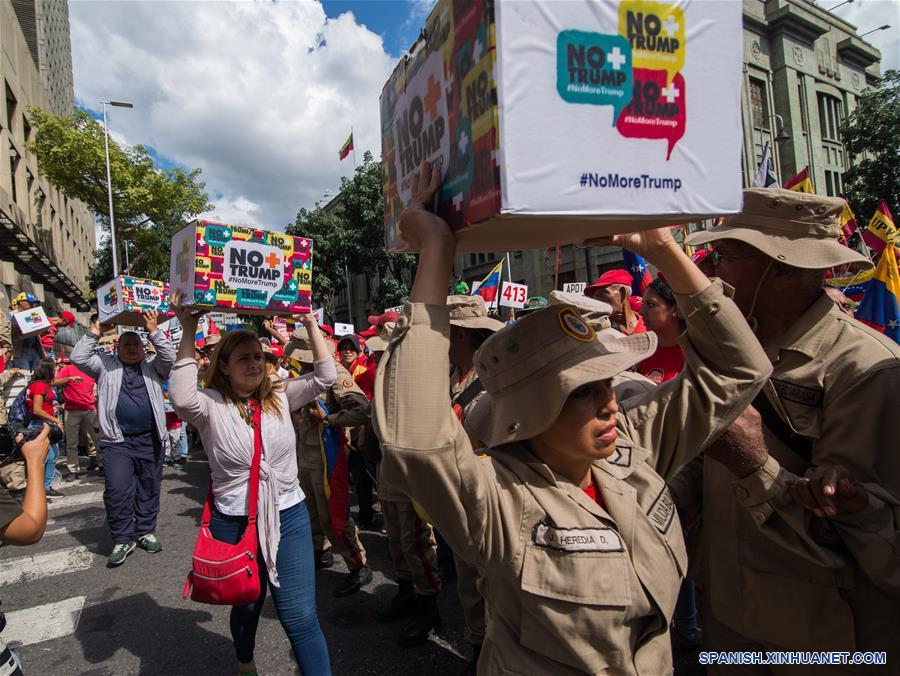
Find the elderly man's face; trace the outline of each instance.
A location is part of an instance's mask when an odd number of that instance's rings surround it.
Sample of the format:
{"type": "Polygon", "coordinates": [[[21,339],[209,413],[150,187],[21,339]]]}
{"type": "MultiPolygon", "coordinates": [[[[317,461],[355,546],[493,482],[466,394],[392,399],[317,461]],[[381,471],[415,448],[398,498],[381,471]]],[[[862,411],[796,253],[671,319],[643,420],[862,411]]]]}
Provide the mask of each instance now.
{"type": "MultiPolygon", "coordinates": [[[[712,243],[715,259],[715,275],[735,289],[734,301],[745,315],[750,312],[756,287],[772,261],[769,257],[754,247],[741,241],[729,239],[723,239],[712,243]]],[[[761,289],[760,295],[764,294],[766,289],[761,289]]]]}
{"type": "Polygon", "coordinates": [[[593,292],[592,297],[597,300],[607,303],[612,307],[612,314],[622,314],[623,308],[627,294],[623,285],[619,284],[612,284],[597,289],[593,292]]]}

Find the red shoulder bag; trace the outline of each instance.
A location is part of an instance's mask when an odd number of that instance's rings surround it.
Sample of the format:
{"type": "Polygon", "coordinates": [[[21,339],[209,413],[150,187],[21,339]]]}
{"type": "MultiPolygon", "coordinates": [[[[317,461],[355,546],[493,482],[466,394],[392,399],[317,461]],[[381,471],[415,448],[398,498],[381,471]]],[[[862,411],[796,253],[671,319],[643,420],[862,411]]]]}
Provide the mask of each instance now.
{"type": "Polygon", "coordinates": [[[242,538],[234,545],[215,539],[209,530],[213,501],[212,483],[206,498],[199,536],[196,542],[192,560],[192,569],[189,573],[183,591],[183,599],[189,596],[196,602],[221,605],[244,605],[254,603],[258,598],[261,591],[257,558],[259,554],[258,536],[256,523],[259,482],[259,471],[262,449],[260,403],[253,399],[249,404],[252,412],[254,435],[254,452],[251,465],[248,495],[248,522],[242,538]]]}

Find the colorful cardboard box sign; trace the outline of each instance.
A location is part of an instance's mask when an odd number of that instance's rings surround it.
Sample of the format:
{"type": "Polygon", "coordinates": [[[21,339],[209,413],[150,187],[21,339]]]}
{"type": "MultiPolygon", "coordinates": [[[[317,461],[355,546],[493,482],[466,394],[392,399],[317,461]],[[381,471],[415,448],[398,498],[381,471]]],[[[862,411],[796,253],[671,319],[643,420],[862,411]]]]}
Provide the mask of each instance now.
{"type": "Polygon", "coordinates": [[[313,242],[309,239],[248,227],[197,220],[172,236],[170,283],[172,291],[180,290],[187,305],[241,314],[276,315],[309,312],[312,280],[313,242]]]}
{"type": "Polygon", "coordinates": [[[134,326],[143,326],[144,322],[142,312],[156,309],[160,314],[159,322],[174,315],[169,306],[169,285],[163,281],[127,276],[119,276],[100,287],[96,291],[99,319],[101,323],[134,326]]]}
{"type": "Polygon", "coordinates": [[[22,336],[27,337],[41,334],[46,332],[51,326],[49,320],[43,307],[38,306],[30,309],[12,313],[12,317],[22,336]]]}
{"type": "Polygon", "coordinates": [[[441,164],[443,183],[434,207],[456,232],[461,252],[522,249],[580,242],[588,238],[738,212],[742,203],[740,94],[742,46],[741,4],[738,0],[658,2],[628,0],[552,2],[529,0],[502,2],[439,0],[428,18],[422,38],[396,68],[381,95],[382,152],[385,164],[385,222],[388,249],[405,249],[397,227],[400,213],[411,198],[411,180],[424,159],[441,164]]]}

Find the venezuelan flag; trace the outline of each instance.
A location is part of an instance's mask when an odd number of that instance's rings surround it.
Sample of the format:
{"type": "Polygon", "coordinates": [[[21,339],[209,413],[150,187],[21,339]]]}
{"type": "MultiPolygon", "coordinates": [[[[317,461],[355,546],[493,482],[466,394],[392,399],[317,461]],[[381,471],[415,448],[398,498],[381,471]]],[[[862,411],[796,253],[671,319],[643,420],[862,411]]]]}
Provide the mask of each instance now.
{"type": "Polygon", "coordinates": [[[893,244],[887,244],[880,258],[872,279],[856,313],[856,318],[882,332],[896,342],[900,344],[900,272],[898,266],[893,244]]]}
{"type": "Polygon", "coordinates": [[[806,167],[789,181],[785,183],[784,188],[795,191],[812,194],[815,192],[813,186],[809,173],[808,167],[806,167]]]}
{"type": "Polygon", "coordinates": [[[632,275],[632,294],[636,296],[642,296],[644,292],[653,280],[652,276],[647,267],[646,261],[642,257],[627,250],[622,249],[624,268],[632,275]]]}
{"type": "Polygon", "coordinates": [[[339,152],[339,159],[341,161],[347,157],[354,148],[353,143],[353,135],[352,130],[345,143],[341,148],[339,152]]]}
{"type": "Polygon", "coordinates": [[[847,275],[828,278],[825,283],[830,286],[840,289],[847,297],[856,302],[860,302],[869,286],[874,275],[874,268],[870,268],[853,275],[847,275]]]}
{"type": "Polygon", "coordinates": [[[501,259],[488,275],[484,278],[478,288],[471,295],[480,295],[484,300],[486,305],[490,306],[495,303],[501,282],[503,260],[501,259]]]}

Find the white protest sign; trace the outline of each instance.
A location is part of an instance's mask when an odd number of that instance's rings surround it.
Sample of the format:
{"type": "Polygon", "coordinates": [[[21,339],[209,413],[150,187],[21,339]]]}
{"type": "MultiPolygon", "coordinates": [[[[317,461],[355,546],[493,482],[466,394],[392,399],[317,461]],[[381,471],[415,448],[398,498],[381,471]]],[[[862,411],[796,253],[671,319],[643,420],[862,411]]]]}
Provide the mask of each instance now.
{"type": "Polygon", "coordinates": [[[569,283],[565,283],[562,290],[567,293],[583,294],[586,287],[586,283],[582,282],[571,282],[569,283]]]}
{"type": "Polygon", "coordinates": [[[387,308],[386,307],[384,311],[385,313],[390,312],[394,312],[401,313],[403,310],[404,305],[400,305],[398,306],[387,308]]]}
{"type": "Polygon", "coordinates": [[[224,245],[223,280],[230,288],[244,291],[243,298],[252,298],[263,307],[268,305],[273,295],[284,286],[284,255],[281,248],[249,241],[231,240],[224,245]]]}
{"type": "Polygon", "coordinates": [[[315,308],[312,312],[315,318],[317,324],[320,326],[324,325],[324,321],[325,317],[324,312],[324,306],[316,309],[315,308]]]}
{"type": "Polygon", "coordinates": [[[336,336],[350,335],[355,333],[355,329],[353,324],[339,323],[336,322],[334,325],[334,331],[336,336]]]}
{"type": "Polygon", "coordinates": [[[517,308],[523,308],[528,296],[528,289],[527,285],[508,282],[503,282],[502,290],[500,296],[499,305],[502,306],[517,308]]]}

